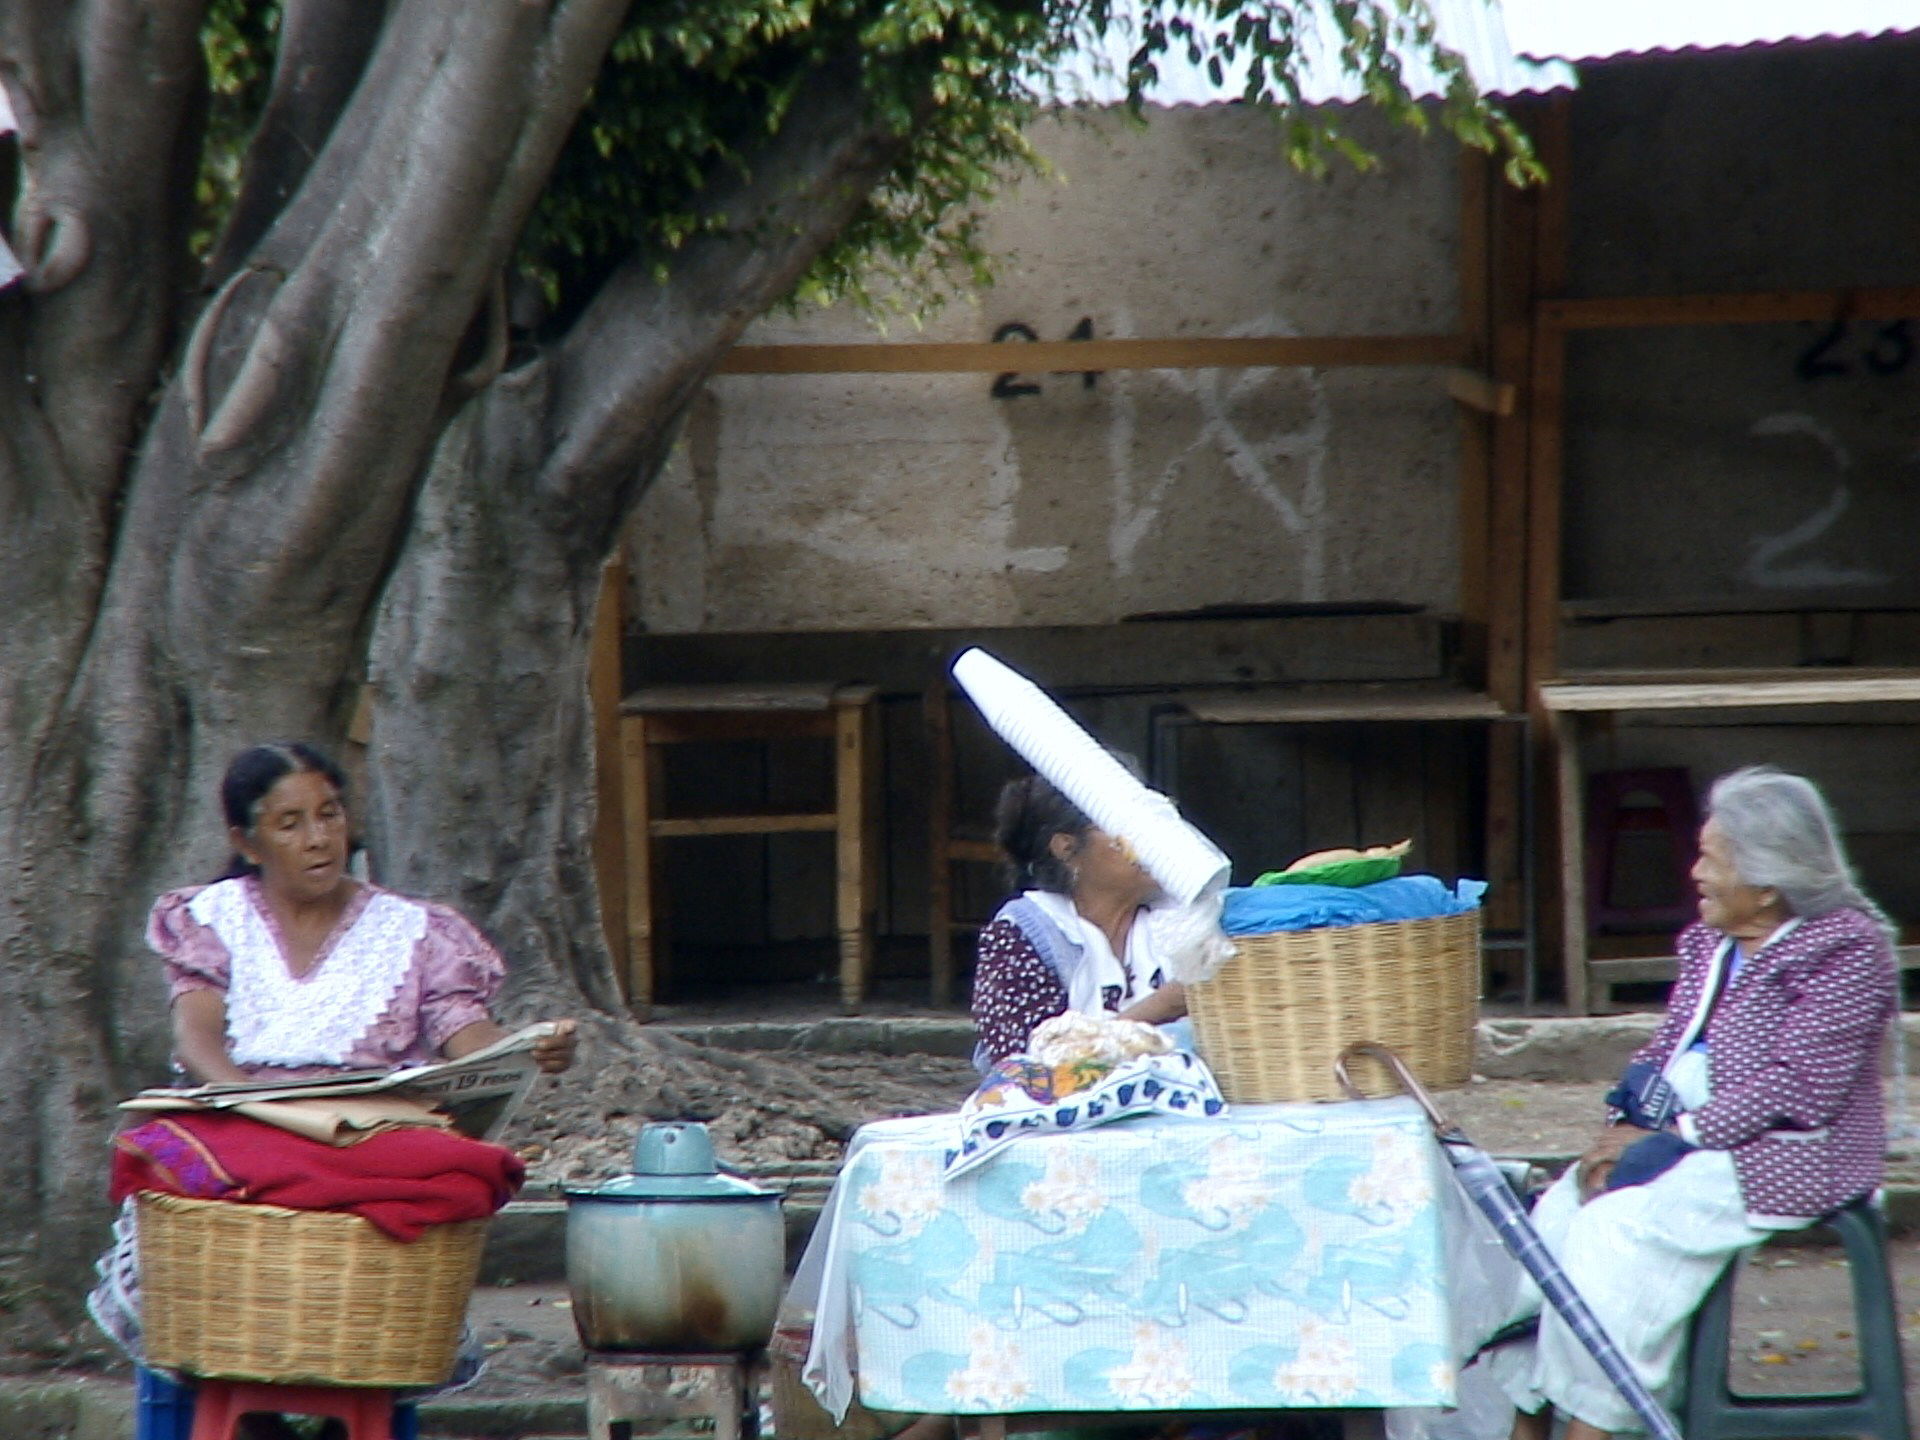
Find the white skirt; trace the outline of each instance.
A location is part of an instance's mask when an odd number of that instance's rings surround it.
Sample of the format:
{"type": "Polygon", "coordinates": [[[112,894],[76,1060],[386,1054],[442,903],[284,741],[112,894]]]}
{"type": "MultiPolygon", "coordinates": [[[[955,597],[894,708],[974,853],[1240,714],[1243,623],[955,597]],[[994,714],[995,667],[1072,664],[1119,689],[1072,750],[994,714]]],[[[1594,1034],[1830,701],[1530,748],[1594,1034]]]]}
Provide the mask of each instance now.
{"type": "MultiPolygon", "coordinates": [[[[1751,1226],[1730,1153],[1700,1149],[1646,1184],[1606,1192],[1581,1206],[1573,1167],[1541,1197],[1531,1217],[1545,1244],[1647,1387],[1672,1408],[1678,1369],[1691,1319],[1731,1259],[1776,1232],[1751,1226]]],[[[1501,1347],[1483,1361],[1518,1407],[1531,1413],[1546,1404],[1608,1432],[1640,1431],[1640,1420],[1575,1336],[1529,1280],[1513,1320],[1540,1313],[1538,1338],[1501,1347]]]]}

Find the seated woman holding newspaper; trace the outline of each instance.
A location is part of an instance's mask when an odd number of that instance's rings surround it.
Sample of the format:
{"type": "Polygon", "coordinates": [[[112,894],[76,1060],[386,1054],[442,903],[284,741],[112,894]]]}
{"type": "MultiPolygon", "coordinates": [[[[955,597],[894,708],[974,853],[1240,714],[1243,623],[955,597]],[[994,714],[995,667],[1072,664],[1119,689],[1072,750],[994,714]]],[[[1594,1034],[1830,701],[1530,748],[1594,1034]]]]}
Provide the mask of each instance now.
{"type": "MultiPolygon", "coordinates": [[[[1541,1237],[1650,1390],[1669,1399],[1690,1318],[1731,1259],[1775,1231],[1797,1229],[1875,1190],[1883,1176],[1886,1130],[1879,1060],[1897,1004],[1897,978],[1886,916],[1857,888],[1823,797],[1803,778],[1758,766],[1725,776],[1712,787],[1696,868],[1700,919],[1678,936],[1680,971],[1663,1024],[1609,1097],[1614,1121],[1587,1153],[1539,1202],[1532,1217],[1541,1237]]],[[[1513,1440],[1545,1440],[1556,1408],[1567,1415],[1567,1440],[1589,1440],[1642,1426],[1570,1327],[1550,1308],[1542,1314],[1537,1342],[1492,1351],[1492,1373],[1520,1409],[1513,1440]]]]}
{"type": "MultiPolygon", "coordinates": [[[[502,958],[469,922],[447,907],[394,894],[351,877],[344,775],[330,759],[298,743],[254,746],[234,757],[221,784],[221,801],[235,855],[226,877],[162,895],[152,909],[147,938],[165,965],[171,995],[176,1068],[192,1083],[226,1083],[325,1076],[458,1059],[508,1037],[487,1011],[505,973],[502,958]]],[[[139,1314],[131,1196],[141,1189],[359,1213],[401,1239],[425,1223],[490,1213],[517,1188],[522,1168],[513,1153],[429,1128],[379,1131],[350,1146],[331,1145],[226,1112],[184,1110],[126,1132],[116,1142],[113,1195],[127,1201],[88,1308],[109,1335],[139,1357],[139,1314]]],[[[533,1060],[550,1074],[570,1067],[575,1047],[574,1022],[563,1019],[533,1045],[533,1060]]]]}

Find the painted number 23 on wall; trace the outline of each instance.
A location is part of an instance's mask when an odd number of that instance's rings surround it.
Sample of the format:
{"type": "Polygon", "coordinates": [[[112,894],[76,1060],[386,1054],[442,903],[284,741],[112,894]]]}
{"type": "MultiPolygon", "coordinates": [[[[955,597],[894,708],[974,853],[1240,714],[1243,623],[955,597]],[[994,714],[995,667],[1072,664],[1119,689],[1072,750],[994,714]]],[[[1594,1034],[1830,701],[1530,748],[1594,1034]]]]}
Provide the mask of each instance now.
{"type": "Polygon", "coordinates": [[[1856,373],[1858,365],[1877,376],[1893,376],[1905,370],[1915,358],[1915,344],[1909,319],[1900,319],[1880,326],[1866,345],[1846,344],[1849,321],[1838,319],[1798,355],[1794,371],[1801,380],[1810,381],[1856,373]]]}

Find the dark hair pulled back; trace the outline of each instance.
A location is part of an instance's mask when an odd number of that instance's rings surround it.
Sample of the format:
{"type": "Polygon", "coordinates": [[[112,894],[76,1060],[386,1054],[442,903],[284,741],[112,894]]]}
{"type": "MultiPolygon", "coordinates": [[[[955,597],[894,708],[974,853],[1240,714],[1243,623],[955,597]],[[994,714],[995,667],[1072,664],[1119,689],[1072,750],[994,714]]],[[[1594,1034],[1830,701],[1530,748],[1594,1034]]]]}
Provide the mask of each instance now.
{"type": "MultiPolygon", "coordinates": [[[[219,788],[223,813],[229,827],[248,832],[255,824],[259,805],[276,784],[292,773],[315,773],[326,779],[344,800],[347,788],[346,777],[337,763],[317,748],[299,740],[258,744],[239,752],[230,762],[219,788]]],[[[231,856],[221,880],[258,873],[258,868],[237,852],[231,856]]]]}
{"type": "Polygon", "coordinates": [[[1054,835],[1064,833],[1081,839],[1093,827],[1084,813],[1043,777],[1036,774],[1009,781],[1002,789],[996,808],[995,838],[1004,855],[1007,880],[1015,889],[1036,889],[1066,894],[1072,891],[1073,873],[1069,864],[1053,854],[1050,844],[1054,835]]]}

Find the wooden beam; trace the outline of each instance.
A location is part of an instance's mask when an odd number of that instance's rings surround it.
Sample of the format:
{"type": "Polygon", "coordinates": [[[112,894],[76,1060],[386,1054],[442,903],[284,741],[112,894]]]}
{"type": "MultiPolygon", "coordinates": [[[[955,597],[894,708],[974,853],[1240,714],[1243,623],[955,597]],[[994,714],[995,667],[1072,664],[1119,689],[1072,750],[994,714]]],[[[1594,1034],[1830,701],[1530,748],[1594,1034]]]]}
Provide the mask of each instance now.
{"type": "MultiPolygon", "coordinates": [[[[1524,689],[1533,720],[1534,774],[1548,775],[1580,760],[1566,751],[1578,741],[1550,723],[1537,698],[1539,683],[1557,671],[1561,620],[1563,519],[1564,334],[1538,320],[1543,306],[1564,293],[1567,283],[1568,202],[1573,168],[1570,101],[1564,93],[1548,99],[1534,130],[1539,158],[1548,175],[1535,210],[1534,264],[1530,316],[1533,331],[1527,387],[1526,611],[1524,689]]],[[[1533,873],[1536,924],[1547,936],[1558,936],[1565,997],[1571,1013],[1584,1014],[1588,999],[1583,896],[1567,887],[1581,885],[1577,816],[1569,817],[1563,787],[1538,786],[1533,797],[1533,873]]]]}
{"type": "Polygon", "coordinates": [[[1563,513],[1563,466],[1565,339],[1557,328],[1538,319],[1565,289],[1567,278],[1567,216],[1571,169],[1571,130],[1568,97],[1559,94],[1550,101],[1536,130],[1539,158],[1549,174],[1537,209],[1533,292],[1535,324],[1529,383],[1527,685],[1529,690],[1555,674],[1558,662],[1562,573],[1563,513]]]}
{"type": "Polygon", "coordinates": [[[622,763],[624,847],[627,930],[627,1000],[630,1010],[642,1021],[649,1018],[657,980],[655,948],[654,880],[650,825],[653,795],[658,792],[651,765],[658,748],[648,744],[648,717],[643,714],[621,715],[619,723],[622,763]]]}
{"type": "MultiPolygon", "coordinates": [[[[1459,491],[1459,588],[1466,678],[1473,685],[1485,685],[1492,434],[1490,417],[1513,412],[1471,404],[1458,418],[1461,440],[1459,491]]],[[[1503,383],[1490,377],[1492,340],[1491,283],[1492,176],[1489,157],[1471,147],[1461,146],[1459,166],[1460,204],[1459,290],[1461,327],[1471,344],[1470,371],[1448,371],[1448,392],[1462,399],[1454,387],[1455,377],[1464,373],[1492,387],[1503,383]]]]}
{"type": "Polygon", "coordinates": [[[1563,713],[1711,709],[1813,705],[1817,706],[1920,702],[1920,671],[1852,676],[1839,672],[1788,677],[1750,676],[1734,671],[1657,680],[1558,683],[1541,687],[1541,700],[1548,710],[1563,713]]]}
{"type": "Polygon", "coordinates": [[[649,831],[656,838],[677,838],[831,831],[836,829],[838,818],[834,812],[725,815],[655,819],[650,822],[649,831]]]}
{"type": "Polygon", "coordinates": [[[589,659],[588,686],[592,715],[597,809],[593,843],[595,871],[604,935],[613,957],[615,972],[624,985],[628,975],[627,884],[625,840],[623,758],[619,717],[623,687],[622,662],[625,626],[624,598],[627,574],[625,563],[617,558],[603,568],[597,602],[589,659]]]}
{"type": "Polygon", "coordinates": [[[1547,324],[1565,330],[1811,322],[1822,323],[1838,319],[1889,320],[1920,318],[1920,287],[1717,293],[1682,295],[1553,299],[1540,305],[1540,318],[1547,324]]]}
{"type": "Polygon", "coordinates": [[[1476,370],[1455,367],[1446,372],[1446,387],[1450,396],[1470,408],[1489,415],[1506,416],[1513,414],[1516,407],[1518,387],[1511,383],[1494,380],[1476,370]]]}
{"type": "Polygon", "coordinates": [[[1470,363],[1470,342],[1458,335],[1162,338],[1015,343],[945,342],[747,345],[734,348],[717,368],[727,374],[913,373],[1077,373],[1120,370],[1310,366],[1461,366],[1470,363]]]}
{"type": "MultiPolygon", "coordinates": [[[[1526,483],[1528,408],[1490,419],[1484,577],[1486,614],[1485,679],[1487,690],[1505,711],[1525,709],[1526,483]]],[[[1490,182],[1489,372],[1496,383],[1524,385],[1529,375],[1533,329],[1531,322],[1537,190],[1517,190],[1492,168],[1490,182]]],[[[1523,773],[1522,735],[1502,725],[1489,734],[1485,822],[1489,928],[1511,931],[1523,926],[1528,907],[1522,891],[1523,773]]]]}

